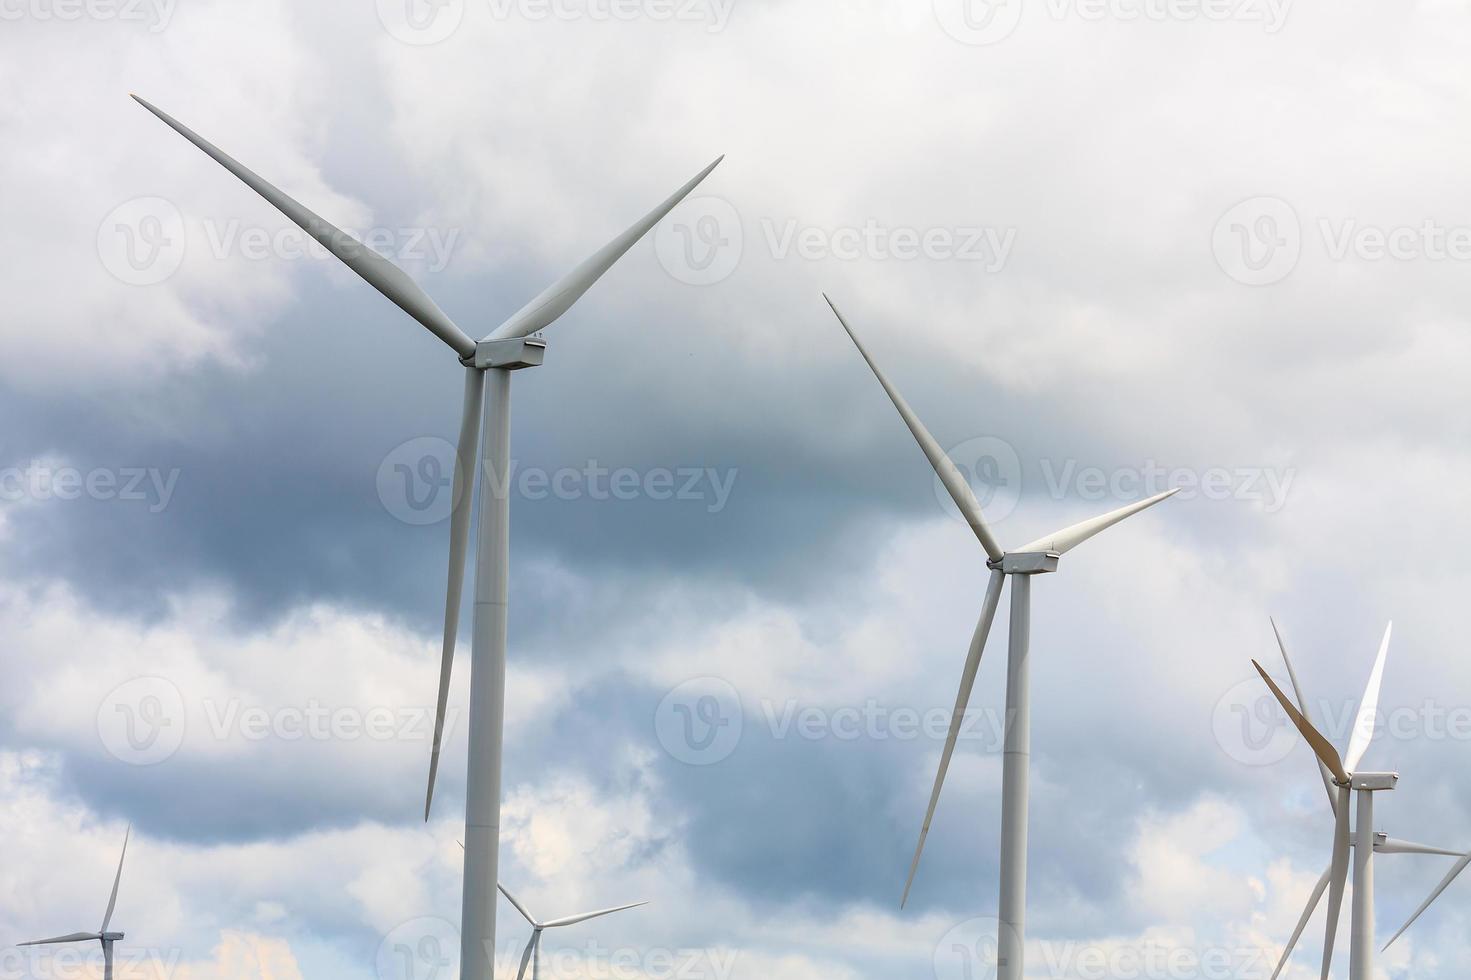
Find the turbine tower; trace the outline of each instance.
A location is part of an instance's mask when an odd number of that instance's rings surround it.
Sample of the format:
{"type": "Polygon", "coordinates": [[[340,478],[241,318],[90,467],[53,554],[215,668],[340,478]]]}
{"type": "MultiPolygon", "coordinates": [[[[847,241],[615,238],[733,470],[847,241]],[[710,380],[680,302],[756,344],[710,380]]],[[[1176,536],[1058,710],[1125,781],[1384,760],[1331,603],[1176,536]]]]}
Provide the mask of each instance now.
{"type": "Polygon", "coordinates": [[[1012,584],[1006,698],[1006,728],[1003,769],[998,956],[997,980],[1022,980],[1024,961],[1030,743],[1030,601],[1032,576],[1056,571],[1061,556],[1102,531],[1176,493],[1169,490],[1040,538],[1013,550],[1004,550],[991,532],[968,483],[871,356],[831,299],[823,296],[880,383],[984,549],[991,574],[980,617],[966,658],[952,719],[900,906],[906,905],[961,727],[985,644],[1008,576],[1012,584]]]}
{"type": "Polygon", "coordinates": [[[517,980],[523,980],[529,962],[531,966],[531,980],[537,980],[539,965],[539,949],[543,930],[561,928],[615,913],[647,905],[647,901],[550,920],[543,922],[536,919],[527,909],[508,889],[498,883],[500,891],[533,928],[532,935],[523,953],[517,975],[517,980]]]}
{"type": "Polygon", "coordinates": [[[1458,865],[1389,943],[1393,944],[1471,861],[1463,852],[1398,840],[1374,831],[1374,793],[1393,790],[1399,778],[1397,773],[1359,772],[1357,768],[1372,742],[1392,626],[1387,627],[1357,715],[1347,755],[1343,758],[1311,722],[1306,698],[1275,620],[1272,624],[1298,703],[1294,705],[1256,660],[1253,664],[1316,755],[1335,820],[1332,861],[1316,885],[1271,979],[1281,975],[1298,941],[1326,891],[1329,898],[1321,975],[1323,980],[1329,977],[1348,871],[1350,850],[1353,857],[1354,879],[1350,950],[1350,975],[1353,980],[1372,980],[1374,968],[1374,859],[1376,855],[1417,854],[1462,858],[1458,865]],[[1350,831],[1349,812],[1353,794],[1357,795],[1356,823],[1350,831]]]}
{"type": "Polygon", "coordinates": [[[401,269],[292,199],[160,109],[134,95],[135,100],[258,193],[376,289],[449,346],[464,367],[463,410],[452,489],[451,542],[436,720],[426,797],[425,820],[429,817],[438,767],[468,548],[471,502],[478,467],[482,473],[475,569],[463,897],[461,980],[491,980],[495,942],[495,900],[491,886],[497,879],[505,685],[509,546],[510,390],[512,372],[541,365],[546,345],[536,334],[563,315],[603,274],[714,170],[724,157],[716,159],[635,224],[592,255],[477,342],[473,340],[401,269]]]}
{"type": "Polygon", "coordinates": [[[108,931],[117,900],[123,864],[131,828],[129,827],[125,834],[125,838],[117,870],[101,927],[96,933],[80,932],[52,938],[20,943],[21,946],[60,944],[94,941],[100,941],[104,958],[104,969],[103,980],[112,980],[113,974],[114,944],[125,938],[124,933],[108,931]]]}

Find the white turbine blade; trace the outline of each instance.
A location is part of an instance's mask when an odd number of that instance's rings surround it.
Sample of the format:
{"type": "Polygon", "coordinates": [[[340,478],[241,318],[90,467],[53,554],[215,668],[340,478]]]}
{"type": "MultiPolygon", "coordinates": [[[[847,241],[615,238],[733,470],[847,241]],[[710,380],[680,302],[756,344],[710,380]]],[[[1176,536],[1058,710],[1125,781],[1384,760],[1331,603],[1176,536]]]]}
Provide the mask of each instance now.
{"type": "Polygon", "coordinates": [[[1355,770],[1370,746],[1373,736],[1382,682],[1392,630],[1392,621],[1387,627],[1357,716],[1344,767],[1350,771],[1355,770]]]}
{"type": "MultiPolygon", "coordinates": [[[[1293,722],[1315,753],[1341,786],[1350,783],[1350,778],[1337,751],[1325,737],[1293,706],[1291,702],[1261,666],[1253,659],[1252,663],[1293,722]]],[[[1343,806],[1343,795],[1339,793],[1339,804],[1343,806]]],[[[1346,819],[1346,814],[1339,813],[1340,819],[1346,819]]]]}
{"type": "Polygon", "coordinates": [[[1453,857],[1458,858],[1462,857],[1464,852],[1456,850],[1435,847],[1391,838],[1388,838],[1376,845],[1375,852],[1383,854],[1409,854],[1453,857]]]}
{"type": "Polygon", "coordinates": [[[1061,555],[1113,525],[1174,495],[1180,488],[1169,490],[1086,521],[1078,523],[1031,542],[1019,548],[1013,549],[1014,553],[1051,553],[1061,555]]]}
{"type": "Polygon", "coordinates": [[[523,980],[527,966],[532,956],[534,948],[539,940],[541,933],[539,929],[534,929],[532,935],[523,953],[517,975],[517,980],[523,980]]]}
{"type": "Polygon", "coordinates": [[[534,298],[490,334],[487,340],[500,340],[524,337],[543,329],[561,316],[637,242],[679,203],[725,159],[722,155],[681,187],[638,222],[584,261],[573,270],[534,298]]]}
{"type": "Polygon", "coordinates": [[[112,889],[101,928],[98,932],[107,933],[115,908],[126,851],[131,831],[130,824],[125,834],[125,838],[112,889]]]}
{"type": "Polygon", "coordinates": [[[102,936],[98,933],[80,933],[20,943],[17,946],[28,946],[50,944],[59,944],[100,940],[102,936]]]}
{"type": "Polygon", "coordinates": [[[464,583],[478,454],[484,379],[483,371],[468,366],[466,370],[462,419],[453,478],[449,562],[439,686],[424,819],[429,820],[440,758],[464,583]]]}
{"type": "Polygon", "coordinates": [[[1463,857],[1432,892],[1427,899],[1385,945],[1382,949],[1386,950],[1411,927],[1418,918],[1424,913],[1471,863],[1471,853],[1463,857]]]}
{"type": "MultiPolygon", "coordinates": [[[[1292,684],[1299,708],[1311,725],[1309,703],[1300,684],[1280,631],[1274,618],[1269,618],[1292,684]]],[[[1332,779],[1326,766],[1315,755],[1315,762],[1323,782],[1332,809],[1336,812],[1337,798],[1332,779]]]]}
{"type": "Polygon", "coordinates": [[[1294,949],[1316,909],[1329,883],[1332,872],[1331,867],[1325,871],[1316,884],[1302,915],[1296,926],[1272,975],[1271,980],[1277,980],[1287,964],[1294,949]]]}
{"type": "Polygon", "coordinates": [[[549,921],[544,924],[544,928],[554,928],[568,926],[623,911],[648,905],[648,902],[640,902],[562,918],[549,921]]]}
{"type": "Polygon", "coordinates": [[[987,638],[999,604],[1005,576],[999,569],[993,569],[983,607],[967,656],[947,737],[916,849],[901,900],[901,909],[905,906],[915,878],[943,785],[955,749],[987,638]]]}
{"type": "Polygon", "coordinates": [[[991,561],[1000,561],[1004,552],[984,520],[980,505],[967,481],[876,363],[866,348],[830,298],[824,294],[824,298],[898,411],[944,486],[979,540],[991,561]]]}
{"type": "Polygon", "coordinates": [[[1340,787],[1334,838],[1333,856],[1329,892],[1328,913],[1324,946],[1321,980],[1329,980],[1332,957],[1348,874],[1350,845],[1349,815],[1351,792],[1348,787],[1340,787]]]}
{"type": "Polygon", "coordinates": [[[533,927],[539,927],[539,924],[520,901],[502,884],[498,882],[497,887],[507,899],[533,927]]]}
{"type": "Polygon", "coordinates": [[[229,171],[279,210],[367,282],[446,343],[462,357],[474,355],[475,344],[408,275],[391,262],[326,221],[266,181],[184,125],[137,95],[132,96],[137,102],[229,171]]]}

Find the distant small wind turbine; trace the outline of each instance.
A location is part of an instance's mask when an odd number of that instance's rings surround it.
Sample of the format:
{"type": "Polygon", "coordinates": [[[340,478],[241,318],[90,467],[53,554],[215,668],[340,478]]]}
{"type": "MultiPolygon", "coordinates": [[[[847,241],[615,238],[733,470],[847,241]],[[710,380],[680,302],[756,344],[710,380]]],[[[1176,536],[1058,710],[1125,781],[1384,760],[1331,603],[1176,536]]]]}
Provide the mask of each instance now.
{"type": "Polygon", "coordinates": [[[103,980],[112,980],[113,972],[114,944],[124,938],[124,933],[109,931],[118,895],[121,875],[131,828],[126,831],[122,852],[100,931],[94,933],[82,932],[18,944],[24,946],[100,941],[104,957],[104,973],[103,980]]]}
{"type": "Polygon", "coordinates": [[[523,953],[517,975],[517,980],[523,980],[529,962],[531,966],[531,980],[538,980],[539,949],[543,930],[565,927],[607,915],[647,905],[647,901],[550,920],[543,922],[536,919],[527,909],[505,886],[498,883],[499,890],[533,928],[532,935],[523,953]]]}
{"type": "Polygon", "coordinates": [[[1335,818],[1332,863],[1318,881],[1271,979],[1281,975],[1296,945],[1326,891],[1329,898],[1321,977],[1328,979],[1348,873],[1350,849],[1353,853],[1354,881],[1350,947],[1350,977],[1354,980],[1371,980],[1374,968],[1374,898],[1373,859],[1376,854],[1419,854],[1462,858],[1461,862],[1394,938],[1398,938],[1471,861],[1459,851],[1402,841],[1374,831],[1373,794],[1394,789],[1399,774],[1355,771],[1372,742],[1392,626],[1387,627],[1355,721],[1347,755],[1343,758],[1307,717],[1309,707],[1276,621],[1271,622],[1296,696],[1296,707],[1254,659],[1254,666],[1317,756],[1319,769],[1335,818]],[[1350,833],[1349,804],[1352,793],[1358,793],[1356,825],[1350,833]]]}
{"type": "Polygon", "coordinates": [[[539,294],[477,342],[469,336],[401,269],[284,193],[164,111],[135,95],[135,100],[279,210],[358,275],[451,348],[464,369],[462,415],[452,487],[449,560],[437,708],[423,818],[429,819],[440,756],[465,577],[474,487],[480,475],[479,519],[473,590],[466,832],[469,847],[465,857],[461,941],[461,980],[491,980],[493,963],[483,952],[495,948],[495,900],[489,884],[497,879],[507,639],[510,513],[510,417],[512,372],[542,365],[547,344],[538,334],[568,311],[614,264],[715,169],[724,157],[717,158],[648,213],[539,294]]]}
{"type": "Polygon", "coordinates": [[[983,651],[1008,575],[1012,581],[1002,792],[1002,824],[997,980],[1022,980],[1024,963],[1030,742],[1030,577],[1055,571],[1061,556],[1100,532],[1178,492],[1173,489],[1066,528],[1010,551],[1003,550],[987,525],[970,485],[879,367],[830,298],[823,296],[903,419],[931,465],[985,550],[991,574],[982,613],[970,645],[948,734],[900,906],[907,903],[948,768],[953,755],[983,651]]]}

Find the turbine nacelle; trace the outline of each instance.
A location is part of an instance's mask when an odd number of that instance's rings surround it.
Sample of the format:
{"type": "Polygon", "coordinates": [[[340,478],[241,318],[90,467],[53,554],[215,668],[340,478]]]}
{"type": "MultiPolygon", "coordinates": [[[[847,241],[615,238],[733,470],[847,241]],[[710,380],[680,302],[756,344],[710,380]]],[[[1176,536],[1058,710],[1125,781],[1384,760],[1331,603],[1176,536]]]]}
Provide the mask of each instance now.
{"type": "Polygon", "coordinates": [[[526,337],[497,340],[484,340],[477,342],[473,356],[461,359],[464,365],[481,370],[492,369],[515,370],[540,366],[543,362],[546,346],[546,341],[538,337],[526,337]]]}

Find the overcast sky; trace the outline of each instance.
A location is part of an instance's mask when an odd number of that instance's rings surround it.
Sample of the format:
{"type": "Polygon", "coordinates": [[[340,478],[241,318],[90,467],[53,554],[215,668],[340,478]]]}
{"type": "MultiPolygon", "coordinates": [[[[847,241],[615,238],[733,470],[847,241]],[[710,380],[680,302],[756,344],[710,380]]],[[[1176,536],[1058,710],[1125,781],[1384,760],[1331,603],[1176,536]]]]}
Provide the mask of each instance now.
{"type": "MultiPolygon", "coordinates": [[[[1034,723],[1029,976],[1049,980],[1266,978],[1329,854],[1331,820],[1309,753],[1265,703],[1250,658],[1286,679],[1268,617],[1277,616],[1319,719],[1341,745],[1387,621],[1394,620],[1381,734],[1366,764],[1403,774],[1377,819],[1394,836],[1471,849],[1471,665],[1463,646],[1471,283],[1471,15],[1459,4],[1289,0],[849,0],[388,0],[299,4],[278,0],[0,0],[0,657],[0,978],[92,976],[97,954],[18,951],[13,942],[97,926],[126,825],[134,828],[117,914],[128,978],[445,980],[457,946],[466,729],[453,723],[433,820],[422,822],[448,531],[443,463],[458,422],[461,371],[449,351],[127,95],[136,91],[403,266],[477,338],[717,156],[715,174],[549,332],[546,366],[515,376],[513,570],[502,879],[544,918],[645,899],[650,906],[549,937],[543,975],[664,980],[959,980],[995,925],[1005,618],[1003,606],[908,910],[897,907],[987,573],[982,552],[820,295],[829,293],[973,484],[1008,546],[1174,485],[1183,493],[1083,546],[1034,588],[1034,723]]],[[[1465,977],[1471,967],[1471,881],[1461,882],[1381,962],[1387,977],[1465,977]]],[[[1387,938],[1447,870],[1448,860],[1404,856],[1378,864],[1379,929],[1387,938]]],[[[528,931],[502,903],[501,969],[512,971],[528,931]]],[[[1286,976],[1316,977],[1321,915],[1286,976]]],[[[455,671],[452,723],[467,707],[468,642],[455,671]]]]}

